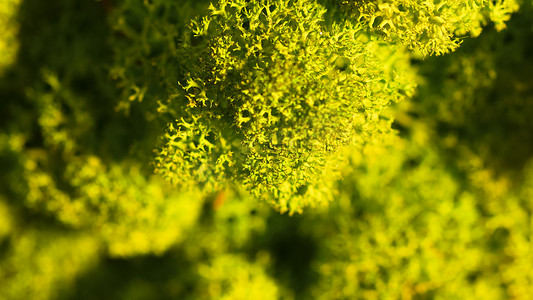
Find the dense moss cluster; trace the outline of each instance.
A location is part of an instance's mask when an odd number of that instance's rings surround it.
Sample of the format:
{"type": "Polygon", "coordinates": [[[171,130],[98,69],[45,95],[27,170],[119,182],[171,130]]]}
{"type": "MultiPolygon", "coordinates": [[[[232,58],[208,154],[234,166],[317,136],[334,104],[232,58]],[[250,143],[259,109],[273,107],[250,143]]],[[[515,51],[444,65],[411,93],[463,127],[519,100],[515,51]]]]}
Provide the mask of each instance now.
{"type": "Polygon", "coordinates": [[[505,23],[513,12],[517,11],[519,7],[517,0],[500,0],[496,1],[484,0],[462,0],[458,1],[394,0],[366,1],[336,0],[345,12],[352,18],[358,21],[363,21],[369,27],[385,36],[387,40],[404,44],[424,55],[441,55],[456,50],[464,37],[471,36],[478,36],[488,21],[492,21],[498,30],[505,28],[505,23]]]}
{"type": "Polygon", "coordinates": [[[25,0],[0,3],[0,262],[0,299],[531,299],[533,232],[532,84],[533,10],[531,1],[348,1],[332,0],[184,1],[150,0],[52,1],[25,0]]]}
{"type": "Polygon", "coordinates": [[[406,55],[401,48],[395,49],[348,22],[334,22],[325,18],[326,9],[316,3],[305,1],[276,1],[270,2],[222,1],[216,6],[211,6],[207,17],[193,21],[190,40],[185,42],[179,52],[186,77],[182,83],[188,103],[185,113],[177,114],[178,121],[170,124],[165,144],[158,157],[158,169],[175,183],[184,183],[190,180],[207,184],[228,181],[242,184],[255,196],[269,200],[282,212],[302,211],[304,206],[321,204],[328,199],[328,191],[322,189],[342,164],[342,148],[364,144],[378,135],[390,131],[390,120],[384,112],[385,108],[412,93],[415,86],[406,55]]]}

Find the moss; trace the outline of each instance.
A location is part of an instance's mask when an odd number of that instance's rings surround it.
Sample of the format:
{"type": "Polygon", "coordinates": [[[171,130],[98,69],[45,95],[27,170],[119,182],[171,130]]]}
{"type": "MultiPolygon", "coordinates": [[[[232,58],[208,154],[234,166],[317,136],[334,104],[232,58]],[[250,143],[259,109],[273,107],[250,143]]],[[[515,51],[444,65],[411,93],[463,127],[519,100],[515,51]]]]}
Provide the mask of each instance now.
{"type": "Polygon", "coordinates": [[[0,5],[0,22],[6,22],[8,33],[0,35],[0,41],[10,41],[8,61],[0,69],[0,299],[246,299],[250,298],[281,299],[529,299],[532,288],[531,265],[532,162],[531,155],[531,3],[523,1],[519,12],[514,1],[303,1],[299,0],[235,1],[102,0],[77,2],[24,0],[0,5]],[[453,52],[439,57],[423,56],[453,52]]]}

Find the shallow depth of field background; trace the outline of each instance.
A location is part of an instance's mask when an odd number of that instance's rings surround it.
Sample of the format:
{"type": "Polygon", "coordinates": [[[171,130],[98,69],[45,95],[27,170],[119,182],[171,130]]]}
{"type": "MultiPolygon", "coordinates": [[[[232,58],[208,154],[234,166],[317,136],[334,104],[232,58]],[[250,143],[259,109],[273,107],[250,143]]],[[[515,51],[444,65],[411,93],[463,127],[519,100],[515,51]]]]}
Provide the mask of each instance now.
{"type": "Polygon", "coordinates": [[[109,1],[75,1],[3,0],[0,4],[0,299],[486,299],[533,299],[533,8],[525,1],[500,32],[488,23],[479,37],[465,39],[457,51],[437,57],[412,55],[409,66],[418,84],[415,95],[390,107],[393,132],[384,133],[386,137],[348,155],[348,164],[331,187],[333,200],[326,206],[310,207],[292,215],[281,214],[237,185],[206,194],[199,185],[180,189],[154,173],[155,150],[168,120],[158,115],[157,101],[163,101],[169,86],[178,89],[178,84],[169,80],[174,74],[161,74],[175,62],[168,44],[150,43],[149,27],[178,37],[190,17],[204,13],[208,3],[193,1],[157,1],[160,11],[150,10],[151,1],[124,0],[120,6],[109,1]]]}

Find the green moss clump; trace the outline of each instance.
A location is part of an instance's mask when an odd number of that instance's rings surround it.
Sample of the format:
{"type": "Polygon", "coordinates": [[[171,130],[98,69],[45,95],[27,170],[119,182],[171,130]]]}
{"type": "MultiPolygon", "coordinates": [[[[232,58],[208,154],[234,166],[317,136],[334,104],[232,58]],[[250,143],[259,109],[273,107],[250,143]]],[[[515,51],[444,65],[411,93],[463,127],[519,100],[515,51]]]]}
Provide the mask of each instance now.
{"type": "Polygon", "coordinates": [[[505,22],[509,20],[511,14],[517,11],[519,7],[517,0],[490,1],[484,0],[438,1],[411,0],[360,1],[336,0],[342,9],[355,21],[363,21],[367,26],[380,33],[388,40],[394,42],[399,42],[424,55],[440,55],[454,51],[458,48],[464,38],[468,36],[477,37],[481,32],[483,27],[490,21],[494,22],[497,29],[501,30],[505,28],[505,22]]]}
{"type": "Polygon", "coordinates": [[[169,124],[164,146],[160,149],[157,165],[159,172],[175,183],[200,182],[207,189],[215,189],[226,182],[235,182],[244,186],[253,194],[270,202],[281,212],[301,212],[304,207],[325,204],[332,198],[327,191],[331,180],[336,178],[346,147],[360,146],[390,131],[390,119],[384,111],[392,103],[399,101],[412,93],[415,86],[412,72],[407,62],[408,56],[398,47],[392,48],[379,39],[369,35],[358,25],[326,19],[325,10],[318,3],[303,1],[276,1],[269,3],[223,2],[211,7],[209,15],[193,22],[190,40],[185,40],[179,56],[186,77],[181,83],[188,101],[187,108],[175,115],[177,122],[169,124]]]}

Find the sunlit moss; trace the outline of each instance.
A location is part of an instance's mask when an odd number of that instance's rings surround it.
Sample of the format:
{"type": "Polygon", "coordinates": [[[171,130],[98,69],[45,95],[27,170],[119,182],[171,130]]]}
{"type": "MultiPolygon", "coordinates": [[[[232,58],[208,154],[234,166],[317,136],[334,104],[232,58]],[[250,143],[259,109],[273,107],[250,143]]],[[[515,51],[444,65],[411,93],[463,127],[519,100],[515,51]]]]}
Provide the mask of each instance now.
{"type": "Polygon", "coordinates": [[[213,262],[199,265],[198,272],[201,277],[200,281],[205,284],[199,294],[197,299],[262,299],[279,299],[278,289],[275,282],[270,278],[262,268],[261,263],[251,263],[242,257],[234,255],[222,255],[215,258],[213,262]]]}
{"type": "Polygon", "coordinates": [[[372,299],[391,298],[416,299],[428,297],[435,299],[468,298],[500,299],[512,293],[524,295],[520,284],[530,285],[530,274],[509,276],[514,270],[521,269],[530,255],[526,249],[531,245],[528,239],[531,229],[528,214],[529,208],[520,204],[515,194],[490,177],[486,177],[482,188],[464,189],[453,173],[448,171],[445,164],[433,150],[425,149],[411,142],[406,144],[399,142],[385,150],[381,150],[378,158],[355,163],[342,182],[342,192],[337,202],[331,206],[328,212],[309,221],[307,230],[318,238],[328,236],[327,240],[322,241],[314,267],[320,278],[318,284],[311,289],[311,297],[319,299],[372,299]],[[489,212],[481,207],[489,203],[494,208],[489,212]],[[495,189],[503,192],[494,193],[495,189]]]}
{"type": "Polygon", "coordinates": [[[83,233],[67,233],[42,227],[38,229],[30,229],[19,231],[11,237],[10,246],[0,262],[0,281],[2,285],[0,295],[1,299],[52,299],[69,290],[69,285],[77,275],[89,268],[97,262],[99,254],[98,241],[89,235],[83,233]]]}
{"type": "Polygon", "coordinates": [[[531,1],[522,1],[519,13],[515,1],[338,1],[332,0],[214,1],[120,0],[114,1],[24,0],[17,15],[19,55],[0,82],[0,299],[427,299],[531,299],[533,177],[531,152],[531,1]],[[448,55],[419,60],[420,54],[444,54],[448,55]]]}
{"type": "Polygon", "coordinates": [[[291,3],[282,0],[269,3],[240,1],[230,2],[223,1],[211,6],[207,16],[193,20],[189,40],[185,40],[178,53],[185,77],[181,82],[188,105],[172,117],[177,120],[170,124],[157,160],[158,171],[179,186],[192,181],[205,185],[205,189],[213,189],[213,183],[235,182],[243,186],[258,198],[264,199],[281,212],[302,212],[305,207],[326,205],[333,196],[320,188],[337,178],[345,147],[359,146],[390,130],[390,120],[384,112],[386,107],[411,95],[416,84],[408,62],[408,54],[400,47],[391,47],[379,38],[368,34],[360,25],[326,18],[326,9],[313,1],[295,1],[291,3]]]}
{"type": "Polygon", "coordinates": [[[369,27],[385,36],[388,40],[393,42],[397,41],[424,55],[441,55],[456,50],[461,43],[462,39],[468,36],[477,37],[481,32],[483,27],[490,21],[494,22],[496,29],[501,30],[505,28],[505,22],[509,20],[511,14],[517,11],[519,7],[517,0],[501,0],[497,1],[479,0],[444,1],[406,0],[363,1],[335,0],[354,21],[362,21],[369,27]]]}
{"type": "Polygon", "coordinates": [[[119,165],[105,167],[97,157],[80,157],[72,160],[63,175],[64,179],[60,182],[56,182],[53,177],[39,169],[35,160],[27,160],[25,173],[28,187],[27,204],[31,208],[52,213],[62,222],[75,228],[92,228],[108,245],[110,255],[125,256],[147,253],[161,253],[181,240],[185,232],[196,221],[202,201],[192,194],[173,191],[163,182],[155,178],[145,178],[135,166],[119,165]],[[58,188],[58,184],[66,184],[70,185],[70,193],[58,188]]]}

